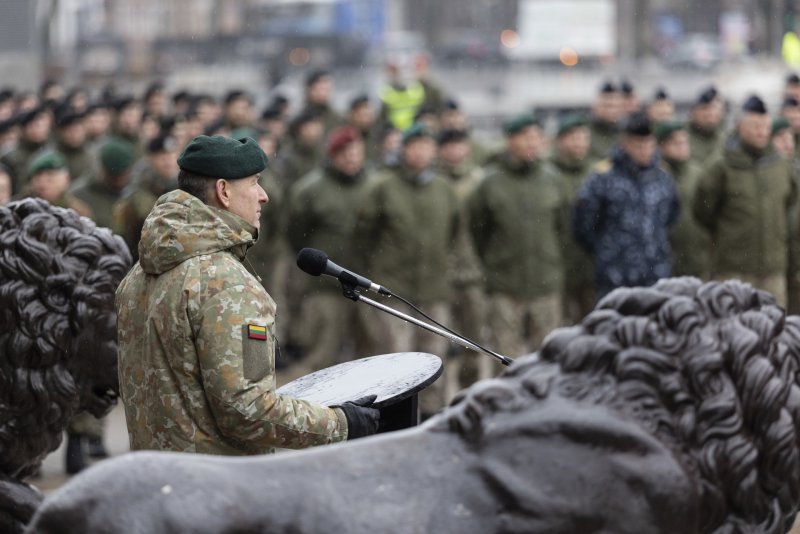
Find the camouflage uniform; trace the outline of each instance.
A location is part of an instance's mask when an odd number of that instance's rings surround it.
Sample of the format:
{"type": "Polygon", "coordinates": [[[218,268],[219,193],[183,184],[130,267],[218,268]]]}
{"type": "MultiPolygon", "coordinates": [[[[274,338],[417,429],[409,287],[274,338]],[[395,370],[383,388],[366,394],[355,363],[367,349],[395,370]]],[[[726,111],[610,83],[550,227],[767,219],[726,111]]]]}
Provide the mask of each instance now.
{"type": "MultiPolygon", "coordinates": [[[[337,261],[356,271],[361,271],[363,266],[358,264],[353,239],[358,208],[361,204],[369,184],[369,177],[363,174],[353,177],[346,176],[327,165],[307,175],[298,182],[292,192],[289,205],[289,239],[294,253],[305,247],[321,249],[337,261]]],[[[345,361],[342,353],[348,339],[355,341],[354,352],[360,356],[366,356],[374,347],[368,340],[359,316],[360,308],[342,296],[340,284],[329,278],[308,281],[302,300],[301,312],[303,329],[300,341],[306,352],[306,363],[313,371],[345,361]]]]}
{"type": "Polygon", "coordinates": [[[562,307],[563,271],[561,244],[566,235],[563,225],[567,217],[568,204],[565,189],[559,182],[551,167],[541,162],[512,162],[507,155],[499,159],[496,166],[487,170],[487,176],[469,198],[469,223],[478,254],[481,258],[489,294],[488,319],[491,335],[490,342],[500,353],[515,357],[537,348],[546,334],[561,324],[562,307]],[[528,345],[525,340],[526,329],[529,333],[528,345]]]}
{"type": "Polygon", "coordinates": [[[139,247],[140,260],[117,289],[116,306],[118,317],[120,390],[125,409],[132,450],[150,449],[232,455],[272,453],[274,447],[299,448],[346,440],[347,424],[344,412],[277,394],[274,368],[275,336],[275,305],[267,293],[242,264],[247,248],[253,244],[255,229],[235,214],[211,207],[189,194],[178,189],[161,197],[146,220],[139,247]]]}
{"type": "Polygon", "coordinates": [[[124,193],[123,198],[116,203],[113,208],[113,231],[123,237],[131,252],[134,262],[138,260],[138,245],[141,234],[142,227],[147,216],[160,196],[172,190],[177,188],[177,177],[163,177],[156,174],[151,167],[146,166],[134,182],[124,193]]]}

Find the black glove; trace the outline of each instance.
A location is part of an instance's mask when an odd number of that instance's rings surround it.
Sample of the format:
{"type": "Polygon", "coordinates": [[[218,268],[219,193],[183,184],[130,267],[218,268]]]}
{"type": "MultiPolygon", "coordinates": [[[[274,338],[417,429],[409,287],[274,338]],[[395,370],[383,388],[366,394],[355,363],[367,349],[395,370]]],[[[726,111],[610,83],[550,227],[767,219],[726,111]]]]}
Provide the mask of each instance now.
{"type": "Polygon", "coordinates": [[[376,433],[378,429],[380,417],[380,413],[378,409],[370,407],[376,399],[377,395],[369,395],[353,401],[349,401],[337,407],[341,409],[344,413],[348,424],[348,441],[359,438],[371,435],[376,433]]]}

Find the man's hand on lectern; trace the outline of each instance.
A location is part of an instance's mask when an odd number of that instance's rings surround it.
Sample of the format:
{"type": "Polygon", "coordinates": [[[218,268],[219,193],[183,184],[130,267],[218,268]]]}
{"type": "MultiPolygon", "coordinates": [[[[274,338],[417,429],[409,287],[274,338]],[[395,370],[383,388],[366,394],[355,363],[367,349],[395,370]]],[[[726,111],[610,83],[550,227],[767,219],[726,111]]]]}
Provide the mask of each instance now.
{"type": "Polygon", "coordinates": [[[351,440],[371,435],[376,433],[378,429],[380,417],[380,413],[378,409],[371,407],[371,406],[378,396],[374,395],[369,395],[353,401],[348,401],[337,407],[344,412],[348,426],[348,440],[351,440]]]}

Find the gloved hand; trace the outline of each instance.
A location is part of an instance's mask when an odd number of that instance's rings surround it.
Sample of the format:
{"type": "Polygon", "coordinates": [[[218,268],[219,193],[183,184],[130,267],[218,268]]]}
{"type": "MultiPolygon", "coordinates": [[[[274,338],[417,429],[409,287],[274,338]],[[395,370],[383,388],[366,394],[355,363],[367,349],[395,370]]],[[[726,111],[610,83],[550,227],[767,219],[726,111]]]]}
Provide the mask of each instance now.
{"type": "Polygon", "coordinates": [[[348,441],[359,438],[371,435],[376,433],[378,429],[380,417],[380,413],[378,409],[370,407],[376,399],[377,395],[369,395],[353,401],[349,401],[341,405],[335,407],[340,409],[344,412],[348,426],[348,441]]]}

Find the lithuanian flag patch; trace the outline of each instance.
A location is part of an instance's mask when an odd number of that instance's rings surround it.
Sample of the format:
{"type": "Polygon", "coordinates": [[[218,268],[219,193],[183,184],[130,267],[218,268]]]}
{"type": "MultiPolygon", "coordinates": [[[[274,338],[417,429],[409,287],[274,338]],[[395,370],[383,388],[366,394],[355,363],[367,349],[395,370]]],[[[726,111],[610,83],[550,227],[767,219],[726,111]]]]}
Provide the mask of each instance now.
{"type": "Polygon", "coordinates": [[[265,326],[260,326],[251,324],[247,324],[247,336],[249,339],[266,340],[267,338],[267,330],[265,326]]]}

